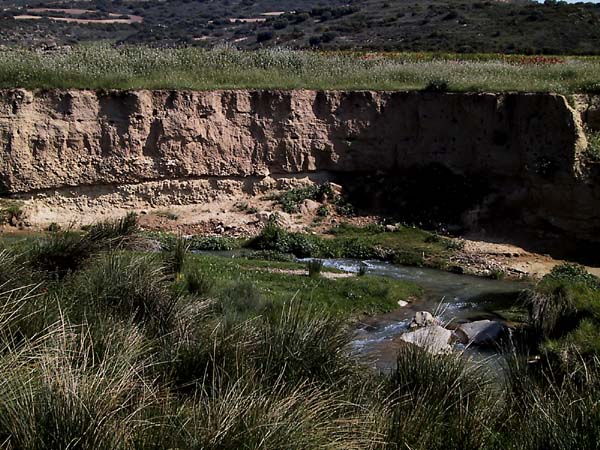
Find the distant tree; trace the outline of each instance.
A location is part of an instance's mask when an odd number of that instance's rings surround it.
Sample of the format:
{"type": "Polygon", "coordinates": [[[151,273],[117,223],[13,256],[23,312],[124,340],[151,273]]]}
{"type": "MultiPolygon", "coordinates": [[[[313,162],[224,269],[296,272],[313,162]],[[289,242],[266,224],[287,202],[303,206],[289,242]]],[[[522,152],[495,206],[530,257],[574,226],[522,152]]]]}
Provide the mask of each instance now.
{"type": "Polygon", "coordinates": [[[329,43],[333,41],[334,41],[338,34],[332,31],[327,31],[321,35],[320,40],[323,43],[329,43]]]}
{"type": "Polygon", "coordinates": [[[272,39],[273,39],[274,35],[273,32],[269,31],[262,31],[257,34],[257,38],[256,39],[257,43],[260,43],[268,41],[272,39]]]}

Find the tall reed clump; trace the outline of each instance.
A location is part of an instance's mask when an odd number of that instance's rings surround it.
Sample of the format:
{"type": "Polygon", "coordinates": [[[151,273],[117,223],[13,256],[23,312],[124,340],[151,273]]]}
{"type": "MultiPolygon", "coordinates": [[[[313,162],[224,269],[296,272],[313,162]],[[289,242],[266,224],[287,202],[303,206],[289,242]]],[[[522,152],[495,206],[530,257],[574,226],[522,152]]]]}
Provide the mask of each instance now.
{"type": "Polygon", "coordinates": [[[164,257],[166,269],[177,277],[182,273],[184,267],[186,256],[189,250],[190,244],[187,239],[183,238],[182,236],[178,236],[172,244],[170,248],[166,249],[164,257]]]}
{"type": "Polygon", "coordinates": [[[600,440],[600,360],[596,357],[591,359],[581,358],[577,364],[573,364],[566,370],[561,366],[558,371],[552,365],[541,362],[534,364],[529,363],[522,357],[514,354],[507,357],[506,381],[507,385],[507,399],[506,410],[510,412],[504,416],[509,418],[502,428],[504,448],[527,449],[558,449],[562,450],[577,449],[586,450],[597,449],[600,440]]]}
{"type": "Polygon", "coordinates": [[[498,402],[498,394],[493,391],[489,376],[484,372],[483,367],[459,355],[435,355],[415,346],[404,346],[399,349],[396,367],[388,380],[389,398],[388,402],[389,420],[387,427],[388,449],[420,449],[424,450],[445,449],[490,449],[494,436],[493,431],[496,426],[496,416],[502,411],[498,402]]]}
{"type": "Polygon", "coordinates": [[[79,270],[88,259],[97,252],[111,248],[119,248],[130,239],[138,229],[137,217],[133,212],[120,219],[109,220],[92,225],[86,234],[77,233],[71,230],[59,232],[54,232],[47,236],[34,241],[29,251],[28,260],[30,265],[33,269],[48,273],[58,278],[62,278],[68,274],[79,270]]]}
{"type": "Polygon", "coordinates": [[[74,280],[73,295],[76,299],[75,308],[83,312],[83,317],[108,314],[116,320],[126,321],[130,320],[153,332],[162,332],[169,329],[173,317],[177,296],[170,288],[163,267],[154,255],[144,255],[111,252],[97,258],[92,266],[74,280]]]}
{"type": "Polygon", "coordinates": [[[137,214],[132,212],[121,218],[96,223],[91,226],[88,231],[86,237],[89,241],[98,243],[104,247],[114,248],[119,246],[124,242],[132,238],[139,230],[138,219],[137,214]]]}

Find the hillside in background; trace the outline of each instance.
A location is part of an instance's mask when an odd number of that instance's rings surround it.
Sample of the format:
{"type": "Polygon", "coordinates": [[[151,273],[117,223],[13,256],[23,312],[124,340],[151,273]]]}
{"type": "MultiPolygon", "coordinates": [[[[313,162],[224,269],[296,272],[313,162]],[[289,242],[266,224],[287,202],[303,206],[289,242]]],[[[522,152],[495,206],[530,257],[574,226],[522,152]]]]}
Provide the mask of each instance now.
{"type": "Polygon", "coordinates": [[[358,49],[377,50],[573,54],[600,54],[600,4],[537,3],[528,1],[495,2],[478,1],[328,0],[167,0],[109,0],[28,2],[23,0],[4,0],[0,16],[0,45],[50,46],[102,40],[117,43],[163,46],[191,46],[212,47],[225,44],[245,49],[279,46],[294,48],[315,48],[337,50],[358,49]]]}

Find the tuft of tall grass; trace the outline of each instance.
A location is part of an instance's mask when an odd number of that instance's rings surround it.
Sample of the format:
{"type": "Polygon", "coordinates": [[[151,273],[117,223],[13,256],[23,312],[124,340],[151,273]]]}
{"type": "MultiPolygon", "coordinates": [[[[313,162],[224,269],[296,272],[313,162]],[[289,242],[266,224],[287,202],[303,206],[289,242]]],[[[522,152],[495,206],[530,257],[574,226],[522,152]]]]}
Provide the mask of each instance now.
{"type": "Polygon", "coordinates": [[[138,230],[137,217],[133,212],[120,219],[104,221],[95,224],[90,227],[86,234],[75,233],[70,230],[54,232],[42,238],[35,240],[30,250],[28,259],[31,266],[35,269],[50,273],[59,278],[63,277],[67,274],[78,270],[82,267],[84,262],[90,258],[95,252],[112,248],[118,248],[129,239],[138,230]]]}
{"type": "Polygon", "coordinates": [[[508,394],[506,408],[510,412],[508,421],[503,428],[504,442],[506,448],[529,449],[557,449],[566,450],[575,448],[584,450],[597,448],[600,436],[600,361],[597,357],[590,359],[580,357],[578,362],[565,370],[542,362],[535,364],[528,363],[524,357],[513,354],[506,358],[507,364],[506,377],[508,394]]]}
{"type": "Polygon", "coordinates": [[[92,255],[95,250],[95,246],[90,240],[86,239],[80,235],[69,231],[57,232],[35,240],[29,252],[28,259],[30,265],[33,269],[49,273],[59,278],[61,278],[70,273],[80,269],[85,261],[92,255]]]}
{"type": "Polygon", "coordinates": [[[269,306],[269,303],[265,301],[258,287],[251,281],[247,279],[239,278],[226,284],[219,293],[218,298],[218,303],[224,316],[232,318],[241,318],[253,315],[264,313],[269,306]]]}
{"type": "Polygon", "coordinates": [[[427,450],[442,449],[489,449],[494,438],[494,430],[497,426],[496,419],[502,410],[498,393],[493,390],[490,378],[485,372],[482,366],[461,355],[434,355],[421,348],[407,344],[399,349],[396,368],[390,376],[388,388],[391,392],[388,406],[390,411],[387,433],[387,440],[391,449],[402,449],[406,448],[427,450]]]}
{"type": "Polygon", "coordinates": [[[323,261],[318,259],[313,259],[307,262],[307,269],[309,277],[316,277],[320,276],[323,266],[323,261]]]}
{"type": "Polygon", "coordinates": [[[148,330],[159,331],[169,330],[173,317],[174,309],[178,299],[171,291],[163,268],[153,255],[140,255],[111,252],[98,258],[93,266],[81,273],[74,282],[74,295],[81,303],[81,307],[89,314],[98,315],[109,314],[118,320],[129,321],[144,325],[148,330]]]}
{"type": "Polygon", "coordinates": [[[184,279],[186,290],[191,294],[201,296],[209,295],[215,287],[216,281],[207,274],[196,267],[188,269],[184,272],[184,279]]]}
{"type": "Polygon", "coordinates": [[[117,247],[129,238],[139,231],[138,220],[137,214],[132,212],[121,218],[113,220],[108,220],[94,224],[89,229],[86,236],[91,242],[98,243],[104,247],[117,247]]]}
{"type": "Polygon", "coordinates": [[[600,323],[600,278],[588,273],[584,267],[573,264],[562,264],[557,266],[532,289],[528,293],[527,298],[529,305],[531,323],[541,340],[545,340],[544,349],[548,351],[547,356],[563,363],[570,359],[576,361],[579,356],[571,351],[575,347],[584,356],[595,356],[600,348],[600,334],[598,330],[600,323]]]}
{"type": "Polygon", "coordinates": [[[349,345],[351,337],[343,321],[316,309],[304,310],[298,302],[290,302],[284,306],[279,316],[273,320],[262,322],[259,326],[258,342],[254,345],[252,353],[255,365],[260,368],[261,372],[273,378],[282,377],[286,381],[299,382],[308,380],[334,384],[347,380],[357,368],[349,355],[349,345]]]}
{"type": "Polygon", "coordinates": [[[182,273],[186,257],[190,247],[189,241],[181,236],[178,236],[171,247],[165,252],[165,258],[164,256],[166,270],[177,276],[182,273]]]}

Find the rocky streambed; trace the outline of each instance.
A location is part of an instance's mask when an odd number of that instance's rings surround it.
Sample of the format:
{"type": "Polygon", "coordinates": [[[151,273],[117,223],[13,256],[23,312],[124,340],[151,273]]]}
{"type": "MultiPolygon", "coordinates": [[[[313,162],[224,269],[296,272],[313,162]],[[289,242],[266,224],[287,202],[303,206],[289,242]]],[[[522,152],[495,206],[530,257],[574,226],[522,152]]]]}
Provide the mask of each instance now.
{"type": "Polygon", "coordinates": [[[361,265],[367,273],[415,282],[424,289],[424,295],[411,302],[399,302],[398,309],[386,314],[370,318],[359,324],[353,343],[353,350],[360,359],[381,370],[388,370],[395,365],[398,348],[407,342],[424,347],[435,353],[445,353],[455,351],[465,351],[475,358],[493,360],[497,352],[499,342],[526,318],[526,312],[519,295],[529,286],[525,281],[496,280],[466,275],[460,275],[433,269],[399,266],[376,261],[338,260],[325,260],[323,265],[351,272],[359,272],[361,265]]]}

